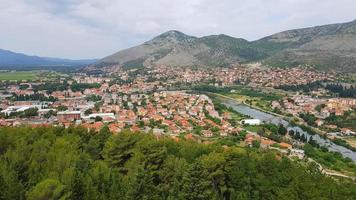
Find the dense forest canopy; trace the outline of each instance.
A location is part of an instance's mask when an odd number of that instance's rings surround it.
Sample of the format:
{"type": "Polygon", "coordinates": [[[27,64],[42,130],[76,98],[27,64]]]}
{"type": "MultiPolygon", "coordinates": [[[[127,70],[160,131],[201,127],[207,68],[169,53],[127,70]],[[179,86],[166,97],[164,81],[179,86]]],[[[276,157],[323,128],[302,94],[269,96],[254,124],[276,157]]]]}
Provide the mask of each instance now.
{"type": "Polygon", "coordinates": [[[322,174],[316,166],[293,161],[270,151],[262,152],[258,149],[233,147],[225,148],[217,144],[200,144],[196,142],[182,139],[177,141],[165,137],[157,138],[151,134],[123,132],[113,136],[106,127],[99,132],[73,127],[66,129],[58,127],[18,128],[0,128],[0,199],[28,199],[32,200],[57,199],[188,199],[196,200],[203,199],[356,199],[356,185],[345,180],[336,180],[322,174]]]}

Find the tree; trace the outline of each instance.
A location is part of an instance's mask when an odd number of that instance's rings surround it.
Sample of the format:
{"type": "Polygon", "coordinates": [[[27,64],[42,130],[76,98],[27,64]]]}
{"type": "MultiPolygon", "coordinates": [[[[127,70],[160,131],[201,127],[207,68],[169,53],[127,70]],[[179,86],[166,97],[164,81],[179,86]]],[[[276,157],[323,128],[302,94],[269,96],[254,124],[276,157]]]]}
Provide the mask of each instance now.
{"type": "Polygon", "coordinates": [[[287,130],[282,124],[279,124],[278,128],[278,132],[279,134],[284,136],[285,134],[286,136],[287,130]]]}
{"type": "Polygon", "coordinates": [[[24,199],[24,187],[19,180],[18,174],[16,173],[15,169],[12,168],[5,163],[0,161],[0,199],[24,199]]]}
{"type": "Polygon", "coordinates": [[[98,122],[103,120],[102,117],[98,116],[96,116],[95,119],[96,122],[98,122]]]}
{"type": "MultiPolygon", "coordinates": [[[[168,137],[157,138],[150,134],[133,133],[126,131],[112,136],[106,126],[99,132],[76,127],[63,128],[57,127],[42,127],[38,128],[26,127],[13,128],[9,127],[0,127],[0,199],[84,199],[88,200],[125,199],[165,199],[169,200],[178,199],[222,199],[226,200],[241,199],[356,199],[356,186],[348,181],[341,179],[336,180],[321,173],[317,166],[291,160],[278,152],[267,150],[261,151],[255,148],[237,147],[232,145],[228,148],[224,148],[218,143],[202,144],[189,140],[182,140],[178,142],[168,137]]],[[[330,152],[325,147],[315,148],[308,143],[304,145],[305,154],[325,166],[338,170],[353,174],[356,167],[352,160],[343,158],[341,154],[330,152]]],[[[309,143],[314,139],[309,138],[309,143]]],[[[270,134],[281,137],[274,133],[270,134]]]]}
{"type": "Polygon", "coordinates": [[[50,118],[52,116],[56,116],[56,112],[52,110],[50,110],[45,114],[44,115],[45,118],[50,118]]]}
{"type": "Polygon", "coordinates": [[[24,116],[26,117],[37,116],[38,114],[38,108],[30,108],[24,111],[24,116]]]}
{"type": "Polygon", "coordinates": [[[92,138],[91,136],[85,148],[87,152],[91,157],[94,160],[102,159],[103,158],[102,153],[104,146],[111,134],[109,128],[106,126],[104,126],[100,131],[99,133],[93,133],[93,134],[92,138]]]}
{"type": "Polygon", "coordinates": [[[214,195],[211,189],[211,183],[208,179],[209,175],[202,167],[199,163],[194,163],[192,167],[186,173],[183,178],[183,191],[184,199],[191,200],[207,200],[212,199],[213,195],[214,195]]]}
{"type": "Polygon", "coordinates": [[[110,166],[118,168],[123,174],[127,173],[128,169],[124,166],[127,161],[134,156],[134,152],[132,148],[134,147],[137,142],[139,138],[131,136],[127,133],[121,133],[121,134],[113,136],[110,137],[106,143],[103,150],[103,156],[105,160],[110,166]]]}
{"type": "Polygon", "coordinates": [[[313,139],[313,135],[312,137],[311,135],[308,141],[308,143],[314,147],[318,146],[317,145],[316,141],[313,139]]]}
{"type": "Polygon", "coordinates": [[[64,185],[59,182],[58,180],[54,179],[46,179],[39,183],[32,189],[26,194],[27,199],[32,200],[54,200],[63,198],[67,195],[64,192],[64,185]]]}
{"type": "Polygon", "coordinates": [[[158,189],[155,185],[153,177],[146,173],[145,174],[145,170],[141,167],[139,167],[134,180],[132,184],[130,185],[127,199],[139,200],[144,199],[148,200],[151,199],[159,199],[158,190],[158,189]]]}
{"type": "Polygon", "coordinates": [[[92,111],[92,109],[88,109],[86,110],[85,110],[84,114],[87,115],[94,113],[92,111]]]}
{"type": "Polygon", "coordinates": [[[252,143],[252,147],[256,148],[260,148],[260,141],[257,140],[253,140],[252,143]]]}

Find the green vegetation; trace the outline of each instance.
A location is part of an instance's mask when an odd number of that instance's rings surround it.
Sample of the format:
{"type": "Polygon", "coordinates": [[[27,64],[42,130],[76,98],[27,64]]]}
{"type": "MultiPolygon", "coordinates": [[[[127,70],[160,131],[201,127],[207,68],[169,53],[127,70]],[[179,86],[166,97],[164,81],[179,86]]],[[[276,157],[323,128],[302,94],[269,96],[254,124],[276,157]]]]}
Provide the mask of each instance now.
{"type": "Polygon", "coordinates": [[[348,88],[347,88],[340,84],[328,84],[325,88],[332,92],[338,94],[338,96],[347,98],[356,98],[356,88],[353,86],[352,85],[348,88]]]}
{"type": "Polygon", "coordinates": [[[34,91],[40,91],[44,90],[48,92],[46,93],[50,93],[49,94],[53,92],[54,91],[63,91],[67,89],[68,89],[69,84],[65,81],[63,83],[57,82],[46,82],[46,83],[41,85],[33,86],[34,91]]]}
{"type": "Polygon", "coordinates": [[[100,88],[101,85],[98,83],[73,83],[70,87],[70,89],[74,92],[81,91],[82,93],[85,89],[96,88],[100,88]]]}
{"type": "Polygon", "coordinates": [[[351,111],[345,112],[345,114],[341,116],[336,116],[334,113],[332,114],[324,120],[329,124],[333,124],[336,125],[341,128],[348,128],[354,131],[356,131],[356,109],[354,109],[351,111]]]}
{"type": "Polygon", "coordinates": [[[29,81],[37,80],[38,78],[38,71],[6,71],[4,72],[0,71],[0,81],[14,81],[31,80],[29,81]]]}
{"type": "Polygon", "coordinates": [[[283,95],[272,92],[266,92],[259,89],[253,88],[247,87],[249,86],[236,85],[228,87],[217,87],[210,85],[199,85],[192,88],[192,89],[199,92],[208,92],[215,93],[230,97],[242,102],[255,106],[268,111],[273,111],[271,108],[271,102],[275,100],[277,101],[281,100],[282,96],[283,95]]]}
{"type": "Polygon", "coordinates": [[[322,174],[315,165],[295,162],[280,156],[273,152],[260,152],[254,148],[246,148],[232,147],[225,149],[217,144],[199,144],[192,141],[181,140],[177,142],[168,138],[159,139],[149,134],[137,134],[126,132],[111,136],[106,127],[98,133],[84,129],[71,127],[67,129],[57,127],[21,128],[8,128],[0,128],[0,199],[7,199],[116,199],[184,199],[193,200],[222,199],[226,200],[233,199],[356,199],[356,185],[346,180],[335,180],[322,174]]]}
{"type": "Polygon", "coordinates": [[[90,101],[97,102],[102,100],[102,97],[98,95],[93,94],[91,95],[87,97],[86,96],[86,100],[90,101]]]}
{"type": "Polygon", "coordinates": [[[350,158],[345,158],[339,153],[333,152],[329,152],[327,148],[323,147],[319,148],[314,148],[309,144],[304,145],[305,155],[312,158],[322,165],[323,166],[329,168],[327,169],[331,169],[355,176],[356,174],[356,166],[350,158]]]}
{"type": "Polygon", "coordinates": [[[300,113],[299,116],[310,126],[316,126],[316,125],[315,121],[317,120],[316,116],[310,113],[300,113]]]}
{"type": "Polygon", "coordinates": [[[280,89],[288,91],[298,91],[309,92],[313,90],[315,90],[324,86],[321,83],[321,81],[316,81],[311,83],[300,85],[282,85],[274,88],[279,89],[280,89]]]}
{"type": "Polygon", "coordinates": [[[356,82],[356,73],[345,73],[347,74],[341,73],[343,74],[339,74],[337,75],[337,79],[339,82],[348,83],[355,84],[356,82]]]}
{"type": "Polygon", "coordinates": [[[38,115],[38,108],[30,108],[24,111],[17,112],[13,112],[8,116],[5,117],[7,118],[12,118],[17,117],[24,118],[36,116],[38,115]]]}
{"type": "Polygon", "coordinates": [[[345,147],[353,151],[356,151],[356,148],[352,146],[344,140],[339,138],[336,138],[332,140],[335,144],[345,147]]]}
{"type": "Polygon", "coordinates": [[[18,101],[47,101],[54,102],[58,100],[59,99],[52,97],[54,96],[50,96],[48,97],[44,96],[44,94],[34,93],[36,94],[28,95],[21,95],[13,94],[13,97],[12,95],[11,100],[18,101]]]}

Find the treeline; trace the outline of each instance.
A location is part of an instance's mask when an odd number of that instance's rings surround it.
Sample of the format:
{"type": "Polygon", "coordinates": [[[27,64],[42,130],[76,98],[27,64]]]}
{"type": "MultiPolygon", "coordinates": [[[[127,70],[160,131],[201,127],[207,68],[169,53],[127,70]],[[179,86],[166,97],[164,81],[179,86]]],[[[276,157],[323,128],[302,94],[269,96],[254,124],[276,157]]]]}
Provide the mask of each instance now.
{"type": "Polygon", "coordinates": [[[70,89],[74,92],[81,91],[82,93],[85,89],[96,88],[100,88],[101,85],[98,83],[72,83],[74,84],[70,85],[70,89]]]}
{"type": "Polygon", "coordinates": [[[317,82],[312,82],[307,84],[295,85],[286,85],[276,86],[275,89],[280,89],[288,91],[292,91],[296,92],[297,91],[309,92],[317,89],[323,87],[320,81],[315,81],[317,82]]]}
{"type": "Polygon", "coordinates": [[[240,94],[240,95],[252,97],[261,98],[261,100],[271,101],[276,100],[280,100],[281,98],[280,96],[272,93],[266,93],[260,90],[246,87],[242,86],[221,87],[218,87],[210,85],[197,85],[191,88],[194,90],[200,92],[207,92],[225,94],[229,93],[230,95],[231,91],[235,91],[234,93],[240,94]]]}
{"type": "Polygon", "coordinates": [[[44,84],[38,85],[34,85],[33,88],[34,91],[46,91],[50,94],[54,91],[63,91],[68,89],[69,85],[66,80],[62,83],[56,82],[47,82],[44,84]]]}
{"type": "Polygon", "coordinates": [[[322,82],[318,81],[310,83],[299,85],[283,85],[274,87],[277,89],[280,89],[288,91],[292,91],[296,92],[298,91],[309,92],[320,88],[324,88],[335,94],[337,94],[337,96],[345,98],[356,98],[356,89],[355,87],[351,85],[350,87],[345,87],[341,84],[331,84],[323,85],[322,82]]]}
{"type": "Polygon", "coordinates": [[[324,120],[329,124],[334,124],[338,126],[339,127],[343,127],[348,128],[354,131],[356,131],[356,122],[355,124],[356,118],[356,110],[352,110],[344,113],[344,115],[340,116],[336,116],[335,113],[333,113],[328,117],[324,120]]]}
{"type": "Polygon", "coordinates": [[[62,83],[54,82],[48,82],[44,84],[40,85],[33,86],[34,91],[41,91],[45,90],[46,91],[50,94],[55,91],[63,91],[69,89],[70,89],[74,92],[80,91],[82,92],[86,89],[95,88],[99,88],[101,85],[98,83],[74,83],[70,85],[66,82],[68,81],[63,81],[62,83]]]}
{"type": "Polygon", "coordinates": [[[14,117],[24,118],[33,117],[38,115],[38,108],[29,108],[24,111],[16,112],[11,112],[11,114],[10,115],[6,115],[3,113],[0,114],[0,118],[16,118],[14,117]]]}
{"type": "Polygon", "coordinates": [[[45,101],[54,102],[58,100],[58,99],[52,96],[47,97],[43,94],[37,93],[29,95],[21,95],[13,94],[12,99],[16,101],[45,101]]]}
{"type": "Polygon", "coordinates": [[[355,87],[351,85],[349,88],[345,87],[340,84],[327,84],[325,88],[330,91],[334,93],[337,93],[339,97],[352,98],[356,98],[356,88],[353,88],[355,87]]]}
{"type": "Polygon", "coordinates": [[[90,131],[80,128],[41,127],[37,128],[7,128],[0,128],[0,199],[27,199],[31,200],[44,199],[180,199],[196,200],[221,199],[227,200],[232,199],[356,199],[356,185],[344,180],[337,181],[322,174],[314,164],[307,165],[299,164],[272,152],[261,152],[257,149],[232,147],[224,148],[217,144],[199,144],[195,142],[182,140],[178,142],[168,138],[157,139],[154,135],[125,132],[113,136],[106,127],[99,132],[90,131]]]}

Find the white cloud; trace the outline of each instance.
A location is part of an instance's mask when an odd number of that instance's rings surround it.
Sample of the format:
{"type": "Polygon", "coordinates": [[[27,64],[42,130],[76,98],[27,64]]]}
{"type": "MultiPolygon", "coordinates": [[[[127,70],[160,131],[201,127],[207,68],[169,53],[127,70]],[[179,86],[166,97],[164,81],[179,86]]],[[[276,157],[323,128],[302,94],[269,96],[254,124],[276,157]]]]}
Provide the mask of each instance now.
{"type": "Polygon", "coordinates": [[[152,0],[148,1],[136,0],[125,1],[121,0],[58,0],[54,1],[44,0],[0,0],[0,48],[44,56],[55,56],[73,58],[92,58],[105,56],[116,51],[145,41],[167,30],[174,29],[190,34],[199,36],[222,33],[251,40],[257,39],[280,31],[295,28],[339,22],[349,21],[355,19],[356,2],[352,0],[247,0],[152,0]]]}

